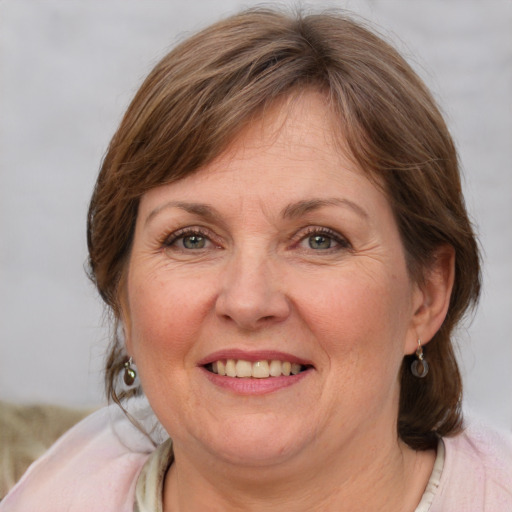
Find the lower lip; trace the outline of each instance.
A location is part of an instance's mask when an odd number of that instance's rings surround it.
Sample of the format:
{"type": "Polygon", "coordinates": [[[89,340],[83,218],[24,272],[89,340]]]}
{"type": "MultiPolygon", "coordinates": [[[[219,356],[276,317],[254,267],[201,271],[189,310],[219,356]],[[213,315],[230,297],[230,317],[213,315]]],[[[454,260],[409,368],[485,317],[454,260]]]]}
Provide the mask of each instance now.
{"type": "Polygon", "coordinates": [[[222,376],[211,372],[202,367],[201,369],[210,382],[221,388],[228,390],[241,395],[260,395],[275,392],[287,388],[296,384],[308,376],[308,374],[313,370],[309,369],[295,375],[276,377],[272,377],[260,379],[256,378],[241,378],[222,376]]]}

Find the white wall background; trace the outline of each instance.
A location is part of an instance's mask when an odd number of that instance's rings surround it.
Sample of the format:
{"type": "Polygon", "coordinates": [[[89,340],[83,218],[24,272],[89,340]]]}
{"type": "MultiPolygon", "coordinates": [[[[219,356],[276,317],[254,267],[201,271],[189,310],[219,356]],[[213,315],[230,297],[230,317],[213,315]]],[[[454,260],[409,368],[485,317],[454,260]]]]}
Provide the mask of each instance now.
{"type": "MultiPolygon", "coordinates": [[[[108,335],[100,303],[82,268],[86,260],[85,221],[88,200],[102,156],[126,105],[147,72],[175,41],[226,14],[257,2],[230,0],[172,0],[168,1],[108,0],[98,1],[48,0],[2,0],[0,10],[0,398],[20,402],[40,401],[71,405],[95,405],[103,402],[101,371],[108,335]]],[[[458,332],[466,389],[466,406],[499,425],[512,429],[512,2],[508,0],[382,0],[342,1],[311,2],[315,6],[345,7],[374,21],[396,42],[438,97],[460,150],[469,209],[480,233],[485,265],[485,284],[482,304],[472,324],[458,332]]]]}

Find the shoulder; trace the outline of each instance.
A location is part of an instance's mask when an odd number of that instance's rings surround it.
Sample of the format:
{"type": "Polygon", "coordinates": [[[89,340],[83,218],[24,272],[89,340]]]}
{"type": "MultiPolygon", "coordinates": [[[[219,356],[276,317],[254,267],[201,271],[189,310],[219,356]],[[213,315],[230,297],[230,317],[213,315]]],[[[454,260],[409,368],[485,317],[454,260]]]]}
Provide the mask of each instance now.
{"type": "Polygon", "coordinates": [[[432,512],[444,510],[462,510],[470,512],[482,512],[502,510],[512,510],[512,434],[495,430],[480,424],[474,423],[458,435],[451,438],[444,438],[445,454],[445,460],[438,491],[432,507],[432,512]]]}
{"type": "Polygon", "coordinates": [[[133,511],[134,490],[137,477],[149,454],[154,448],[152,443],[130,423],[117,406],[109,406],[90,415],[66,433],[37,461],[33,464],[18,483],[0,504],[0,512],[20,512],[30,510],[37,510],[41,512],[58,512],[62,511],[77,512],[96,510],[111,512],[133,511]]]}

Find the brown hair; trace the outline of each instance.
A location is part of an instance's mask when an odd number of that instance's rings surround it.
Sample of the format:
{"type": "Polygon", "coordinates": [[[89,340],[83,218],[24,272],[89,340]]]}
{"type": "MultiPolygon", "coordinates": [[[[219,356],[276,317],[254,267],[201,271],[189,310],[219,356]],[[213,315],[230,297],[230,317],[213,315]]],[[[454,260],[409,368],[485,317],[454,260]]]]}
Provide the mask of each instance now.
{"type": "MultiPolygon", "coordinates": [[[[214,24],[179,45],[154,67],[131,103],[106,153],[91,201],[88,219],[88,238],[90,274],[106,304],[113,310],[116,326],[120,316],[119,291],[130,250],[140,197],[151,188],[176,181],[211,161],[222,152],[245,123],[271,103],[295,90],[314,87],[324,92],[339,122],[339,132],[360,167],[384,184],[399,227],[411,275],[419,281],[441,245],[449,244],[456,250],[455,283],[445,323],[424,350],[432,368],[424,380],[413,377],[409,369],[412,356],[403,358],[398,426],[399,437],[415,449],[432,448],[438,436],[458,433],[462,422],[460,407],[462,384],[451,341],[451,332],[468,308],[477,301],[480,288],[479,252],[462,196],[457,157],[454,145],[440,112],[424,84],[396,50],[364,26],[339,13],[303,14],[292,15],[274,10],[251,9],[214,24]]],[[[121,340],[115,334],[107,361],[106,382],[108,395],[117,402],[128,394],[116,394],[116,380],[126,358],[121,340]]]]}

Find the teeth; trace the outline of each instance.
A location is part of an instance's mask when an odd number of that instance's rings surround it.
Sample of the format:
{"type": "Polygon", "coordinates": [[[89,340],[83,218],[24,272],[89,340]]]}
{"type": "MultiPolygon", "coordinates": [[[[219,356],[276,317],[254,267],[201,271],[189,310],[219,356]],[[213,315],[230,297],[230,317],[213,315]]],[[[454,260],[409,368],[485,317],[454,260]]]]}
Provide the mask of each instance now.
{"type": "Polygon", "coordinates": [[[251,362],[246,360],[239,360],[229,359],[225,361],[221,360],[216,361],[211,364],[211,372],[224,376],[242,378],[263,378],[284,376],[297,375],[304,368],[299,364],[286,361],[273,360],[269,361],[265,360],[255,362],[251,362]]]}
{"type": "Polygon", "coordinates": [[[282,372],[282,365],[280,361],[272,360],[270,363],[269,372],[270,376],[275,377],[281,376],[282,372]]]}
{"type": "Polygon", "coordinates": [[[251,377],[252,375],[252,365],[250,362],[243,360],[238,360],[235,365],[236,371],[236,376],[242,378],[247,377],[251,377]]]}
{"type": "Polygon", "coordinates": [[[225,369],[226,371],[226,375],[230,377],[236,377],[236,364],[234,360],[230,359],[231,360],[227,360],[226,363],[225,369]]]}
{"type": "Polygon", "coordinates": [[[252,377],[257,378],[268,378],[270,374],[269,365],[270,364],[266,361],[257,361],[259,362],[255,362],[252,366],[252,377]]]}
{"type": "Polygon", "coordinates": [[[294,363],[292,363],[291,366],[291,374],[295,375],[299,373],[301,368],[301,365],[294,363]]]}

